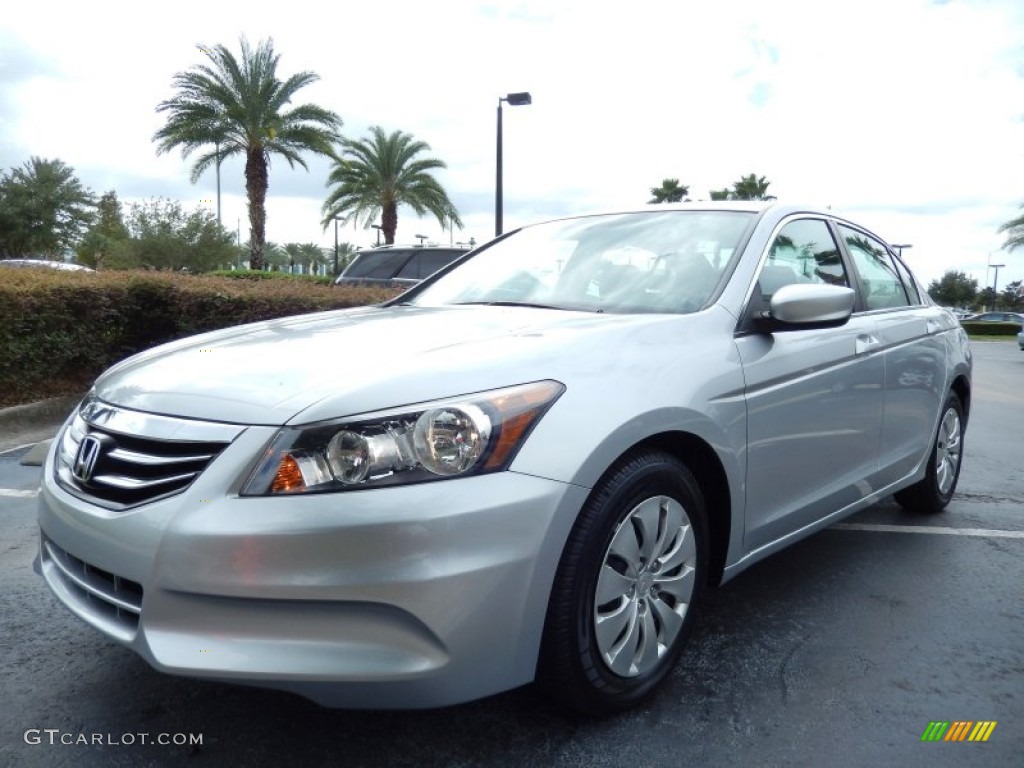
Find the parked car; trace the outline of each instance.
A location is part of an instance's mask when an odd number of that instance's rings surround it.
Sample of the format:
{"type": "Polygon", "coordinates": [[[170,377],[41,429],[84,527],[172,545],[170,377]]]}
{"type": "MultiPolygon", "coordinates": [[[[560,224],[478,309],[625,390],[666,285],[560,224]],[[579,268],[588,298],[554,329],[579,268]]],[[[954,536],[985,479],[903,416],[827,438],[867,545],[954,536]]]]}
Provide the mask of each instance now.
{"type": "Polygon", "coordinates": [[[951,313],[935,305],[890,247],[873,233],[827,210],[750,202],[714,202],[569,218],[522,228],[479,248],[455,266],[383,305],[284,318],[182,339],[132,357],[104,373],[59,433],[47,458],[39,498],[40,549],[36,564],[53,593],[78,616],[164,672],[292,690],[330,707],[397,708],[450,705],[537,681],[567,706],[599,714],[632,706],[652,692],[673,671],[706,587],[727,581],[763,558],[892,494],[908,509],[930,514],[946,507],[957,485],[971,400],[972,358],[967,336],[951,313]]]}
{"type": "Polygon", "coordinates": [[[94,270],[88,267],[81,265],[63,261],[38,259],[0,259],[0,268],[45,268],[66,271],[80,271],[93,272],[94,270]]]}
{"type": "Polygon", "coordinates": [[[973,315],[963,318],[963,320],[971,322],[1008,322],[1015,323],[1024,327],[1024,314],[1014,312],[992,311],[973,315]]]}
{"type": "Polygon", "coordinates": [[[971,311],[963,308],[959,308],[947,306],[945,308],[953,313],[957,318],[962,319],[966,319],[972,316],[973,314],[971,311]]]}
{"type": "Polygon", "coordinates": [[[388,245],[356,252],[353,259],[335,281],[336,285],[379,285],[405,287],[414,285],[468,252],[469,248],[462,246],[425,246],[421,245],[403,246],[388,245]]]}

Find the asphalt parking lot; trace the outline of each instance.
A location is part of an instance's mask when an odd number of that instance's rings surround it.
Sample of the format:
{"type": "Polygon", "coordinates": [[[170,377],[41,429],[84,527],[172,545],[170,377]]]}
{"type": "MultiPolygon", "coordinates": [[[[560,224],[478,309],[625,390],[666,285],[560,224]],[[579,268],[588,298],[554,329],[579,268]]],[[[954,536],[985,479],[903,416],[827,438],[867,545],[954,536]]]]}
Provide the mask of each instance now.
{"type": "Polygon", "coordinates": [[[527,688],[450,709],[421,712],[328,711],[290,694],[165,676],[75,618],[54,599],[30,567],[37,543],[34,493],[40,469],[19,464],[28,446],[0,453],[0,610],[3,632],[0,638],[0,764],[18,766],[246,765],[427,766],[1019,766],[1024,764],[1024,533],[1024,355],[1014,343],[976,343],[975,395],[959,492],[947,511],[934,519],[910,515],[891,502],[876,505],[756,566],[710,595],[688,649],[663,692],[638,710],[601,721],[562,714],[527,688]],[[987,742],[921,741],[932,721],[995,721],[987,742]]]}

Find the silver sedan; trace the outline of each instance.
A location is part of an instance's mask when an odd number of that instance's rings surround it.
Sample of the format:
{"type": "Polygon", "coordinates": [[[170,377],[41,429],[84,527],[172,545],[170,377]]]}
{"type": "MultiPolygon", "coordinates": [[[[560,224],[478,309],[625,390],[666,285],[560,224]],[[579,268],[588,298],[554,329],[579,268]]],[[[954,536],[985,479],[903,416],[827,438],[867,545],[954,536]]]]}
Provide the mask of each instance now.
{"type": "Polygon", "coordinates": [[[965,333],[951,313],[934,305],[892,249],[873,233],[828,211],[759,203],[680,204],[560,220],[523,228],[487,244],[388,304],[258,323],[173,342],[126,360],[104,374],[64,427],[47,460],[39,504],[39,570],[56,596],[79,617],[165,672],[293,690],[329,706],[402,708],[450,705],[537,681],[567,705],[588,712],[619,711],[646,697],[671,671],[695,622],[702,593],[779,550],[889,495],[922,514],[942,511],[956,489],[971,398],[971,354],[965,333]]]}

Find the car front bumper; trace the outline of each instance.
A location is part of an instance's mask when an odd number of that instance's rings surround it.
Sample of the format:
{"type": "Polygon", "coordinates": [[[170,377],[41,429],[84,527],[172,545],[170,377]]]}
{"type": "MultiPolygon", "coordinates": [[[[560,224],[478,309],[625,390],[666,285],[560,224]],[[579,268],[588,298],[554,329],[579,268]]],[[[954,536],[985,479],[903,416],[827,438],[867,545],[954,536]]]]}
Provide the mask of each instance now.
{"type": "Polygon", "coordinates": [[[121,512],[96,507],[67,493],[53,481],[53,449],[47,461],[39,500],[40,550],[37,564],[50,588],[75,614],[169,673],[288,689],[328,706],[368,708],[437,707],[477,698],[528,683],[533,677],[550,587],[565,538],[588,490],[577,486],[512,472],[363,491],[255,498],[237,496],[237,485],[274,430],[265,426],[246,429],[183,493],[121,512]]]}

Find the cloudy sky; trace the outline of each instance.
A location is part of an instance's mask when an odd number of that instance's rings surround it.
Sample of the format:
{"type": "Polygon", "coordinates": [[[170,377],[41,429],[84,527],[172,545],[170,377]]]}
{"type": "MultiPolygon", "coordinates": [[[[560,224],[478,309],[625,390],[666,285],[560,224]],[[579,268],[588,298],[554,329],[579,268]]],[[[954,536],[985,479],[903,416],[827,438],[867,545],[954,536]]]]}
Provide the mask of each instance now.
{"type": "MultiPolygon", "coordinates": [[[[783,200],[833,206],[892,242],[913,244],[904,256],[925,282],[954,267],[992,284],[986,263],[1001,264],[999,284],[1024,278],[1024,250],[1006,253],[996,229],[1024,204],[1024,3],[1019,0],[699,1],[504,0],[391,0],[377,3],[179,2],[168,4],[35,0],[0,21],[0,169],[20,165],[31,156],[62,159],[97,194],[113,188],[125,203],[159,195],[215,209],[215,175],[189,184],[189,162],[176,153],[157,157],[151,137],[162,124],[155,105],[172,95],[172,76],[205,61],[198,47],[271,37],[281,57],[279,75],[311,70],[321,77],[298,96],[339,113],[347,136],[362,137],[371,124],[411,132],[449,166],[440,176],[467,225],[455,238],[484,240],[493,234],[495,115],[498,95],[529,90],[533,105],[504,108],[505,229],[566,213],[644,203],[663,178],[678,177],[696,200],[750,172],[768,177],[771,192],[783,200]]],[[[334,233],[319,224],[329,163],[310,158],[308,172],[271,161],[267,239],[333,245],[334,233]]],[[[222,168],[222,221],[247,239],[242,161],[228,161],[222,168]]],[[[398,242],[413,242],[417,233],[448,243],[438,223],[399,210],[398,242]]],[[[342,227],[340,239],[362,246],[374,242],[374,231],[342,227]]]]}

